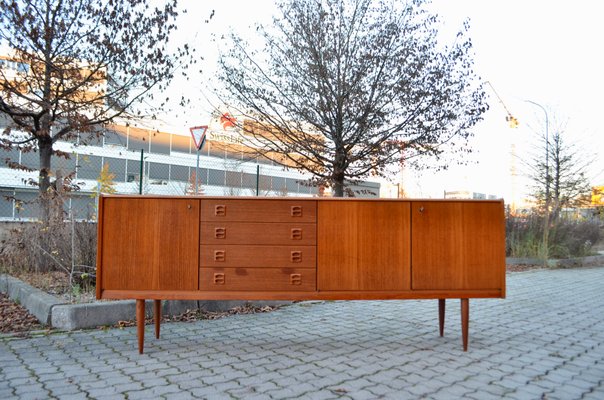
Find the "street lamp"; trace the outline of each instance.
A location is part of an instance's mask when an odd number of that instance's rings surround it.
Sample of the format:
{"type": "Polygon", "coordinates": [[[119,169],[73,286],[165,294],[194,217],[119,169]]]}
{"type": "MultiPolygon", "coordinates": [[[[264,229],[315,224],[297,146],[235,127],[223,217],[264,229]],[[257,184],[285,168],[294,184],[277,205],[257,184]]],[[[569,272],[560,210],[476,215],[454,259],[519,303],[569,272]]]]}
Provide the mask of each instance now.
{"type": "Polygon", "coordinates": [[[547,110],[541,105],[533,101],[529,100],[524,100],[527,102],[537,106],[542,109],[545,115],[545,125],[546,159],[546,175],[545,204],[544,227],[543,235],[544,257],[544,266],[547,266],[548,252],[549,219],[550,188],[549,160],[549,149],[548,126],[549,126],[547,110]]]}

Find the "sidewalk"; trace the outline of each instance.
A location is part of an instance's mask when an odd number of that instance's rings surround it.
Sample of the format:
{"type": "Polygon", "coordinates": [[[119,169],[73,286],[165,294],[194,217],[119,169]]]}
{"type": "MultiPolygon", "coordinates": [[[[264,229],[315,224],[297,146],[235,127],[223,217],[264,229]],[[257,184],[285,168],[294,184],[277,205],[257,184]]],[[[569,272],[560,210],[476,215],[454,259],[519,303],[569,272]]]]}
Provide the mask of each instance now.
{"type": "Polygon", "coordinates": [[[145,354],[138,355],[135,328],[84,331],[27,339],[0,339],[0,398],[50,398],[73,399],[98,398],[241,399],[297,398],[310,399],[414,399],[423,397],[433,399],[604,399],[604,267],[586,269],[538,270],[508,275],[508,300],[480,299],[470,301],[470,340],[468,353],[462,351],[458,300],[447,300],[447,316],[444,339],[438,336],[437,301],[375,301],[300,303],[266,314],[244,315],[211,321],[163,324],[161,340],[154,339],[151,326],[147,327],[145,354]]]}

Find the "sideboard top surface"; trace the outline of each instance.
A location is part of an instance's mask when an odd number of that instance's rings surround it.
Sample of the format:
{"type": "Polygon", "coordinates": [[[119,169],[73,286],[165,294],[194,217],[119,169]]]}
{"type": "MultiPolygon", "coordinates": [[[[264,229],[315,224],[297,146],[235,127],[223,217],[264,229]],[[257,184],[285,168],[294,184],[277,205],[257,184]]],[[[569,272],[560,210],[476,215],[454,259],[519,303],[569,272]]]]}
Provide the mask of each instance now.
{"type": "Polygon", "coordinates": [[[133,194],[127,195],[121,194],[117,195],[113,194],[101,194],[101,197],[108,198],[135,198],[184,199],[217,200],[250,200],[255,201],[277,200],[281,201],[285,200],[294,201],[357,201],[380,202],[387,202],[391,201],[400,202],[468,202],[495,203],[504,203],[504,199],[460,199],[416,198],[367,198],[345,197],[340,198],[334,197],[302,197],[250,196],[207,196],[181,195],[177,196],[171,195],[141,195],[133,194]]]}

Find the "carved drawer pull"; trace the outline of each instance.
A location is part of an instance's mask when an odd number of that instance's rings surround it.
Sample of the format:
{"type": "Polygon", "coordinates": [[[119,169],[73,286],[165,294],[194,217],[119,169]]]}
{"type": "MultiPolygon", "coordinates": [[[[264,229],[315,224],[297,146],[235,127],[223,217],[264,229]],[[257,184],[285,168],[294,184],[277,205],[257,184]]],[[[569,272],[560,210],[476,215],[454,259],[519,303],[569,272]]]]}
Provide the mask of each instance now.
{"type": "Polygon", "coordinates": [[[290,274],[290,283],[293,285],[301,285],[302,281],[301,276],[301,274],[290,274]]]}
{"type": "Polygon", "coordinates": [[[302,251],[291,251],[291,262],[296,263],[298,263],[302,262],[302,251]]]}
{"type": "Polygon", "coordinates": [[[302,229],[300,228],[292,228],[291,231],[291,239],[296,240],[301,240],[302,238],[302,229]]]}
{"type": "Polygon", "coordinates": [[[226,216],[226,206],[224,205],[216,205],[215,208],[215,216],[226,216]]]}
{"type": "Polygon", "coordinates": [[[215,238],[218,239],[225,239],[226,237],[226,228],[221,227],[217,227],[216,229],[215,227],[215,238]]]}
{"type": "Polygon", "coordinates": [[[223,273],[214,273],[213,279],[213,283],[217,285],[224,285],[225,283],[225,274],[223,273]]]}
{"type": "Polygon", "coordinates": [[[294,217],[302,217],[302,206],[291,206],[291,216],[294,217]]]}
{"type": "Polygon", "coordinates": [[[214,253],[214,261],[219,262],[224,262],[226,257],[226,251],[224,250],[215,250],[214,253]]]}

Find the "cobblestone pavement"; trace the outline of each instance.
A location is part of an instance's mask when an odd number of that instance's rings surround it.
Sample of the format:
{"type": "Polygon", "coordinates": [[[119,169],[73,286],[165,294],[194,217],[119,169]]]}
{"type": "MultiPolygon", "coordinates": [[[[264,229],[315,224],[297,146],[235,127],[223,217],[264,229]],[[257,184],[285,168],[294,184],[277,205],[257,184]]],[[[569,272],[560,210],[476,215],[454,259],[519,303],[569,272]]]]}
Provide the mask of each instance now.
{"type": "Polygon", "coordinates": [[[307,399],[414,399],[419,398],[442,399],[604,399],[604,267],[574,270],[538,270],[508,275],[508,299],[479,299],[470,301],[470,350],[464,354],[461,343],[459,301],[448,300],[445,337],[438,337],[437,301],[374,301],[299,303],[268,314],[242,315],[219,320],[162,325],[162,339],[156,340],[147,326],[145,355],[138,355],[135,328],[60,333],[29,339],[0,339],[0,398],[127,399],[153,398],[264,399],[300,398],[307,399]]]}

